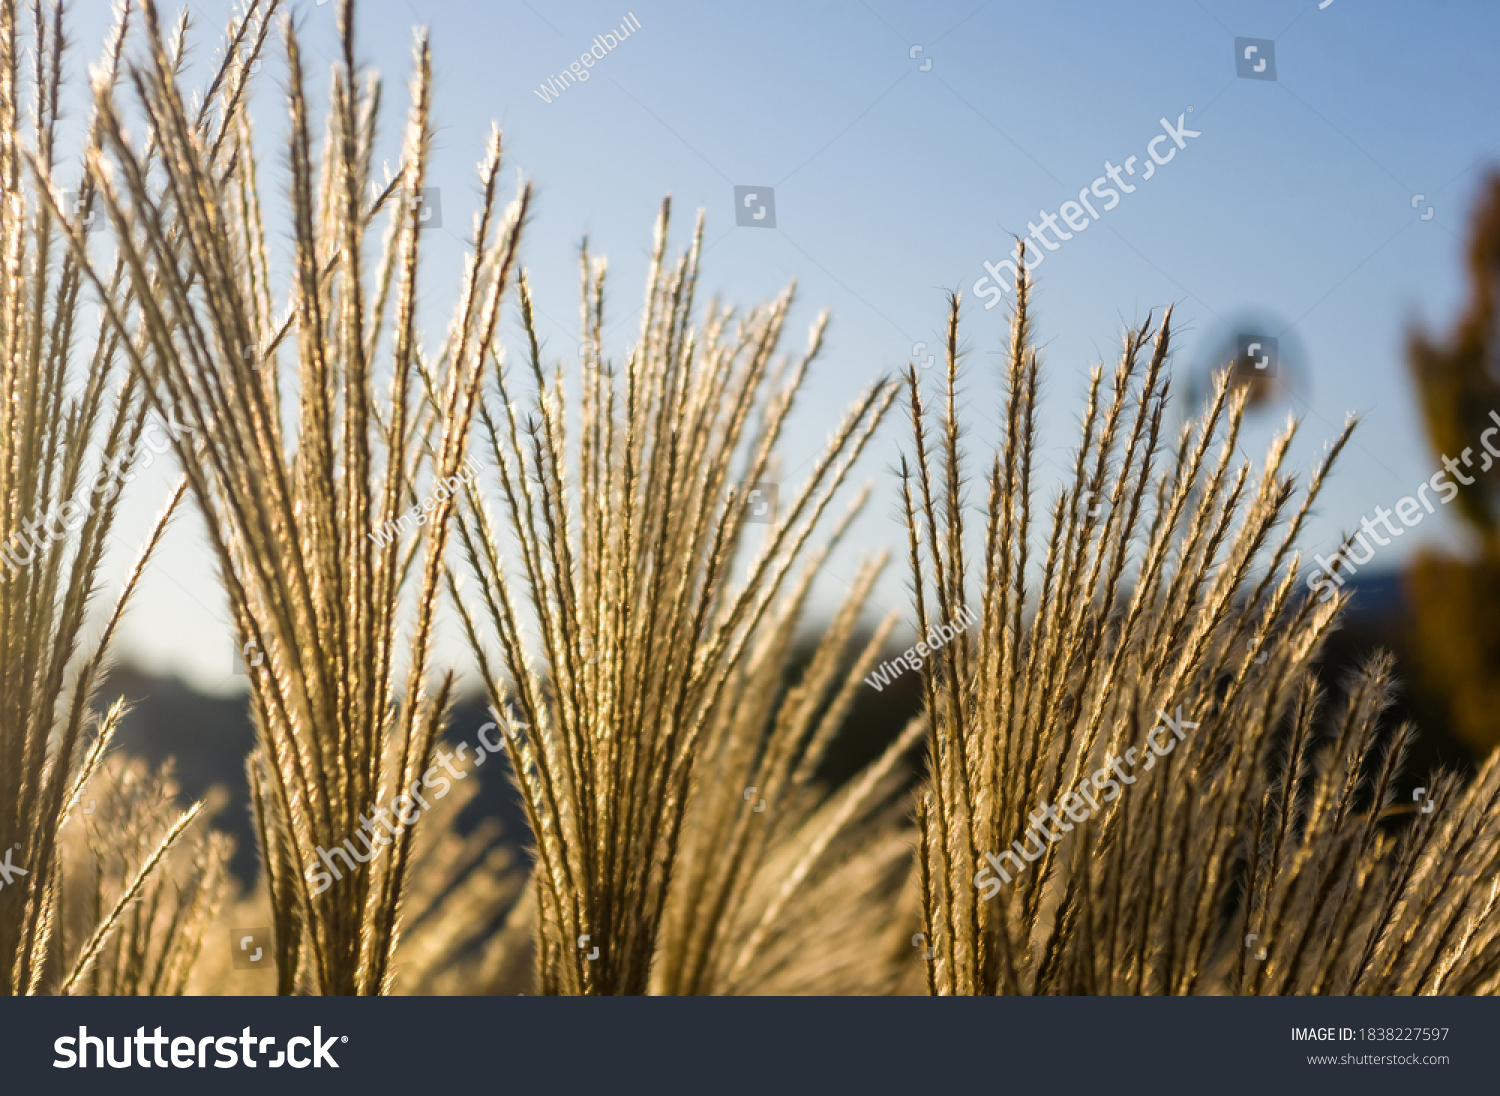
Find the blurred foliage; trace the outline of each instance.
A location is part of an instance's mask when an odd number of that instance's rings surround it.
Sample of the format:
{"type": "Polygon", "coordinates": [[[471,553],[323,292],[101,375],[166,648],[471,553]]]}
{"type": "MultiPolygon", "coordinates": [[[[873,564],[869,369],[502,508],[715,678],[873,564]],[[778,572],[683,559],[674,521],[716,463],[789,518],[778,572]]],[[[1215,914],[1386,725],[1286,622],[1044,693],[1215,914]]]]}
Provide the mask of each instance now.
{"type": "Polygon", "coordinates": [[[1429,686],[1446,698],[1453,729],[1481,756],[1500,743],[1500,467],[1492,463],[1482,442],[1500,435],[1500,396],[1500,312],[1500,177],[1497,173],[1486,182],[1472,223],[1468,257],[1469,300],[1451,332],[1443,339],[1418,331],[1410,340],[1409,357],[1430,441],[1439,460],[1446,455],[1460,460],[1470,450],[1474,465],[1464,470],[1470,484],[1455,476],[1459,492],[1455,501],[1461,519],[1475,535],[1477,547],[1462,555],[1426,550],[1413,561],[1408,574],[1419,670],[1429,686]]]}

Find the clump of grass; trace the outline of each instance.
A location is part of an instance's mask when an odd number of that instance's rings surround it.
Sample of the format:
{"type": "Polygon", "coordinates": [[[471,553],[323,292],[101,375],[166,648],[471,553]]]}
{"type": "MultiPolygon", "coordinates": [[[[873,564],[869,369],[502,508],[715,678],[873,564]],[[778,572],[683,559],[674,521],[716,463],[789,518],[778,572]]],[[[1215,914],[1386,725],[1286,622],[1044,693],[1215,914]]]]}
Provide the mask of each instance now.
{"type": "MultiPolygon", "coordinates": [[[[509,531],[520,549],[513,579],[495,521],[472,486],[458,535],[479,590],[471,599],[454,594],[494,708],[510,717],[506,743],[533,832],[537,983],[543,993],[644,993],[657,966],[666,992],[735,988],[791,892],[749,894],[763,874],[770,822],[793,826],[813,808],[802,759],[814,764],[831,731],[815,719],[819,700],[842,681],[831,660],[850,633],[842,624],[801,692],[783,705],[766,705],[764,689],[775,690],[816,559],[779,610],[777,604],[818,522],[897,392],[892,382],[878,381],[854,404],[807,478],[753,544],[745,486],[770,480],[775,448],[822,337],[826,316],[814,324],[807,352],[779,367],[774,362],[792,291],[744,317],[711,303],[700,327],[692,322],[703,227],[678,263],[666,264],[669,204],[662,204],[638,341],[620,364],[603,353],[605,267],[582,253],[584,352],[577,379],[577,474],[568,476],[563,373],[543,364],[527,282],[520,279],[521,315],[530,347],[526,367],[537,394],[534,410],[523,419],[499,358],[480,416],[509,531]],[[498,664],[465,600],[477,601],[501,648],[498,664]],[[776,806],[757,816],[743,789],[753,785],[776,806]],[[524,631],[526,611],[534,614],[540,634],[539,658],[524,631]],[[751,552],[743,581],[735,583],[732,568],[742,547],[751,552]],[[684,844],[689,823],[705,842],[695,849],[684,844]],[[680,894],[683,905],[669,926],[667,916],[680,894]]],[[[873,778],[809,830],[814,846],[826,843],[870,801],[881,781],[873,778]]],[[[820,855],[812,846],[785,883],[794,890],[820,855]]]]}
{"type": "Polygon", "coordinates": [[[869,938],[880,933],[879,916],[904,884],[911,837],[900,792],[908,771],[902,763],[923,730],[915,721],[865,771],[835,790],[819,786],[815,776],[895,623],[894,612],[858,647],[853,643],[862,611],[885,560],[870,560],[855,577],[849,595],[822,632],[794,681],[788,680],[802,610],[822,564],[869,493],[861,492],[845,519],[802,565],[802,573],[766,624],[744,662],[733,669],[724,700],[705,728],[652,982],[653,992],[673,995],[808,991],[828,993],[881,989],[891,969],[868,955],[869,938]],[[858,955],[844,953],[839,940],[858,941],[858,955]]]}
{"type": "MultiPolygon", "coordinates": [[[[94,903],[81,952],[66,947],[58,926],[64,891],[60,834],[82,790],[97,774],[124,707],[97,712],[93,702],[119,622],[183,489],[178,487],[158,519],[94,641],[84,635],[104,553],[112,537],[121,489],[135,464],[149,406],[118,331],[103,321],[94,333],[85,331],[85,225],[97,212],[96,191],[86,176],[65,206],[50,185],[70,168],[57,141],[66,46],[61,5],[33,5],[30,47],[13,1],[0,4],[0,354],[0,544],[7,556],[0,564],[0,855],[15,871],[0,891],[0,994],[30,994],[77,984],[138,893],[158,885],[150,877],[192,815],[167,828],[137,882],[105,903],[94,903]]],[[[106,88],[117,80],[132,11],[125,5],[109,36],[96,80],[106,88]]],[[[94,286],[120,312],[135,307],[123,263],[118,261],[94,286]]],[[[90,854],[110,858],[123,850],[115,831],[91,831],[90,854]]],[[[86,153],[97,153],[102,136],[97,111],[89,117],[86,153]]]]}
{"type": "Polygon", "coordinates": [[[185,993],[208,927],[220,909],[227,887],[228,837],[199,827],[188,828],[199,807],[168,826],[178,791],[170,762],[154,774],[142,762],[110,757],[81,796],[70,831],[65,884],[66,912],[77,933],[75,972],[62,985],[63,993],[111,996],[177,996],[185,993]],[[161,852],[176,842],[167,840],[174,829],[182,834],[181,843],[164,857],[161,852]]]}
{"type": "Polygon", "coordinates": [[[440,499],[414,542],[371,535],[458,471],[529,198],[524,190],[506,213],[499,202],[500,141],[493,135],[480,168],[481,205],[452,325],[436,357],[423,352],[416,316],[422,219],[419,200],[432,133],[429,117],[431,65],[426,37],[417,40],[410,116],[399,171],[381,191],[371,185],[378,82],[363,80],[356,64],[351,3],[340,4],[343,56],[334,69],[327,141],[315,155],[302,55],[291,22],[285,24],[294,289],[283,316],[272,307],[268,244],[244,90],[278,5],[254,6],[230,27],[227,72],[204,99],[214,109],[192,116],[153,3],[144,3],[146,58],[129,73],[151,142],[161,149],[159,177],[125,134],[113,89],[101,82],[96,100],[102,141],[89,163],[140,304],[137,322],[110,314],[153,407],[175,409],[203,443],[174,445],[209,535],[241,642],[261,653],[248,667],[258,746],[249,766],[257,830],[269,883],[280,993],[377,994],[389,989],[414,826],[371,823],[364,841],[379,853],[324,882],[319,854],[367,832],[361,817],[412,788],[425,771],[451,696],[451,677],[429,681],[430,646],[453,499],[440,499]],[[390,215],[383,256],[374,263],[365,239],[383,210],[390,215]],[[293,428],[283,426],[284,396],[299,408],[293,428]],[[389,374],[384,400],[375,395],[381,373],[389,374]],[[402,637],[406,603],[415,619],[402,637]]]}
{"type": "Polygon", "coordinates": [[[968,485],[959,418],[958,298],[950,300],[945,401],[933,428],[914,369],[908,379],[915,451],[901,472],[918,629],[953,617],[977,584],[982,621],[923,668],[930,775],[917,803],[923,929],[938,946],[926,969],[932,994],[1492,993],[1500,970],[1500,927],[1489,915],[1498,892],[1491,882],[1500,852],[1500,763],[1493,755],[1467,790],[1446,776],[1427,782],[1434,809],[1397,830],[1388,819],[1410,726],[1386,734],[1378,723],[1393,687],[1388,659],[1373,659],[1328,722],[1310,666],[1345,601],[1298,597],[1296,539],[1354,422],[1340,433],[1300,499],[1283,465],[1295,423],[1276,438],[1259,473],[1237,455],[1246,394],[1220,375],[1205,411],[1174,439],[1163,436],[1172,315],[1128,331],[1114,375],[1092,372],[1072,480],[1051,506],[1044,554],[1031,558],[1038,354],[1032,345],[1026,279],[1019,280],[1007,370],[1003,446],[988,468],[983,552],[971,567],[963,522],[968,485]],[[1137,760],[1132,785],[1100,790],[1054,832],[1040,813],[1128,753],[1137,760]],[[1179,705],[1185,733],[1164,756],[1147,749],[1162,712],[1175,720],[1179,705]]]}

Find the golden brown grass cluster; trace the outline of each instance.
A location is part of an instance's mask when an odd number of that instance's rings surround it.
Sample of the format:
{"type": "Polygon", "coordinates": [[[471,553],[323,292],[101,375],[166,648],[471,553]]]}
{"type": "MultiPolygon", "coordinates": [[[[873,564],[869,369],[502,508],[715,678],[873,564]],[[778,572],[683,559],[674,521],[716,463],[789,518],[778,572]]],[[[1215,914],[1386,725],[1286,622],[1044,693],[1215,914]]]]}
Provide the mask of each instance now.
{"type": "Polygon", "coordinates": [[[1024,278],[1018,287],[1008,366],[1003,449],[989,466],[983,554],[969,565],[963,527],[966,485],[959,416],[958,300],[950,302],[945,403],[932,432],[914,369],[908,379],[915,454],[902,475],[918,626],[952,618],[976,585],[983,626],[949,645],[923,672],[932,777],[917,802],[924,929],[937,946],[927,965],[929,992],[946,994],[1489,993],[1500,970],[1493,876],[1500,850],[1500,763],[1492,756],[1469,788],[1438,778],[1424,792],[1433,806],[1400,832],[1385,825],[1411,727],[1384,734],[1378,723],[1393,687],[1388,659],[1374,658],[1328,720],[1311,667],[1348,594],[1325,603],[1299,596],[1297,536],[1353,423],[1337,438],[1300,499],[1283,462],[1296,424],[1277,437],[1258,472],[1238,446],[1247,395],[1221,374],[1203,416],[1164,437],[1172,315],[1129,331],[1112,377],[1096,368],[1090,383],[1072,480],[1052,506],[1039,569],[1030,564],[1038,364],[1024,278]]]}
{"type": "Polygon", "coordinates": [[[214,111],[193,118],[153,5],[144,7],[145,61],[130,74],[138,105],[160,150],[158,173],[128,141],[111,86],[96,88],[103,147],[88,160],[139,302],[132,319],[114,314],[153,407],[174,408],[203,444],[176,443],[176,451],[208,530],[247,659],[259,746],[250,763],[251,792],[269,887],[281,989],[336,994],[375,994],[388,989],[415,826],[367,827],[368,864],[315,886],[307,868],[366,829],[361,819],[413,787],[425,771],[451,699],[451,675],[432,687],[427,669],[453,498],[444,496],[414,543],[370,536],[434,484],[455,475],[464,457],[483,364],[494,349],[500,309],[527,204],[525,191],[506,213],[499,206],[500,144],[496,133],[479,171],[483,201],[448,340],[431,361],[424,356],[416,320],[423,178],[430,139],[428,49],[420,39],[401,171],[380,193],[370,186],[378,85],[363,82],[356,68],[350,6],[344,5],[344,58],[335,72],[326,141],[316,156],[296,32],[286,24],[294,289],[283,319],[274,306],[244,81],[277,7],[274,2],[231,27],[227,77],[213,89],[214,111]],[[384,252],[368,285],[367,236],[384,210],[389,213],[384,252]],[[402,591],[414,577],[411,630],[403,636],[402,591]],[[299,406],[294,430],[283,428],[283,397],[299,406]],[[375,395],[386,362],[385,397],[375,395]]]}
{"type": "MultiPolygon", "coordinates": [[[[702,238],[701,219],[689,251],[670,269],[664,264],[669,208],[662,206],[638,341],[618,367],[602,354],[605,267],[583,254],[584,353],[578,385],[578,473],[568,476],[563,376],[544,369],[525,277],[518,288],[537,403],[523,421],[498,358],[493,395],[480,412],[508,527],[519,547],[519,583],[510,577],[495,522],[472,486],[459,535],[508,675],[502,677],[455,582],[455,595],[495,710],[505,715],[506,744],[536,842],[537,984],[547,993],[689,993],[740,989],[829,848],[886,786],[903,742],[831,803],[811,787],[812,775],[859,682],[841,659],[879,566],[868,568],[795,689],[780,694],[804,601],[828,547],[807,553],[812,532],[896,394],[891,382],[875,383],[851,409],[803,484],[764,525],[753,524],[748,486],[770,479],[776,445],[822,339],[826,316],[814,325],[806,352],[777,366],[776,354],[792,291],[744,317],[710,303],[701,329],[691,323],[702,238]],[[527,641],[522,606],[538,618],[542,659],[527,641]],[[774,839],[793,836],[799,852],[776,863],[774,839]],[[732,572],[742,548],[747,558],[743,579],[732,572]]],[[[859,664],[871,662],[889,626],[868,644],[859,664]]]]}
{"type": "MultiPolygon", "coordinates": [[[[73,168],[57,144],[65,40],[60,8],[35,6],[29,38],[13,1],[0,5],[0,410],[0,676],[0,860],[12,868],[0,892],[0,993],[73,992],[87,974],[94,985],[102,975],[90,967],[131,903],[158,892],[151,877],[197,813],[196,807],[168,828],[108,832],[99,850],[122,874],[118,888],[66,886],[60,834],[97,775],[124,710],[121,704],[99,713],[92,704],[117,626],[181,494],[179,487],[158,519],[95,639],[88,636],[88,615],[124,485],[136,463],[149,406],[119,331],[105,322],[87,332],[83,225],[97,212],[96,195],[87,178],[72,191],[71,222],[59,216],[60,194],[39,194],[33,180],[73,168]],[[64,898],[87,912],[75,940],[63,939],[64,898]]],[[[122,11],[96,76],[103,87],[117,80],[128,20],[122,11]]],[[[132,294],[124,263],[96,276],[98,290],[124,310],[131,307],[132,294]]],[[[141,986],[140,971],[126,965],[104,983],[130,991],[141,986]]],[[[191,956],[191,943],[161,939],[159,956],[191,956]]],[[[97,152],[102,137],[97,112],[89,118],[88,152],[97,152]]],[[[204,885],[212,891],[219,864],[203,861],[204,885]]],[[[162,980],[151,985],[178,985],[174,958],[162,980]]]]}

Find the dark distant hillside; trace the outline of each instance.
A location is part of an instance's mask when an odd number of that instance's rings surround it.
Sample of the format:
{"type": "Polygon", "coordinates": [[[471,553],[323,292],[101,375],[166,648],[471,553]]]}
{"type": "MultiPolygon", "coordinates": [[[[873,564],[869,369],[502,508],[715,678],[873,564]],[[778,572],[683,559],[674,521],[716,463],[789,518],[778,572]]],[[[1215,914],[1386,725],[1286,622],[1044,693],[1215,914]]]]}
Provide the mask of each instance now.
{"type": "MultiPolygon", "coordinates": [[[[215,784],[223,786],[229,797],[224,809],[213,819],[214,826],[234,836],[237,847],[230,868],[247,885],[254,882],[258,859],[252,827],[244,762],[255,741],[245,697],[213,698],[195,691],[175,677],[157,677],[123,665],[115,669],[101,692],[101,700],[110,701],[122,694],[133,704],[116,739],[118,747],[155,765],[172,756],[184,799],[201,797],[215,784]]],[[[507,761],[477,770],[481,790],[459,818],[459,827],[466,832],[485,816],[500,818],[509,839],[520,844],[526,836],[525,814],[509,782],[507,761]]],[[[475,740],[478,729],[490,718],[481,702],[471,701],[459,704],[445,739],[452,743],[475,740]]]]}

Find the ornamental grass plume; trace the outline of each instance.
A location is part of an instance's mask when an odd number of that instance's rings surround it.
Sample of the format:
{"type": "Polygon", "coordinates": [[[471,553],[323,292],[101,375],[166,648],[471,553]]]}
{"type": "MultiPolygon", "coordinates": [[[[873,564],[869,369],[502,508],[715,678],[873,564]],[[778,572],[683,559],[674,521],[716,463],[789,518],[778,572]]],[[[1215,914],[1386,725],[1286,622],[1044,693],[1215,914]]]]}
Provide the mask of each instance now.
{"type": "Polygon", "coordinates": [[[208,927],[215,919],[227,891],[229,839],[221,833],[166,821],[179,794],[170,763],[151,773],[140,760],[127,761],[117,755],[107,759],[82,795],[65,843],[64,915],[77,938],[78,973],[61,986],[63,993],[102,996],[179,996],[187,992],[189,978],[202,950],[208,927]],[[174,827],[183,833],[179,841],[165,841],[174,827]],[[141,872],[141,865],[159,863],[159,870],[141,872]],[[157,852],[171,847],[165,858],[157,852]]]}
{"type": "Polygon", "coordinates": [[[926,965],[931,994],[1378,994],[1493,993],[1500,970],[1500,926],[1491,915],[1500,845],[1500,762],[1493,754],[1467,789],[1442,774],[1426,782],[1429,803],[1396,825],[1395,784],[1413,728],[1380,726],[1393,686],[1390,659],[1377,655],[1348,687],[1347,700],[1327,714],[1310,665],[1349,595],[1324,603],[1298,594],[1296,538],[1354,424],[1341,431],[1297,504],[1294,477],[1282,470],[1295,422],[1275,439],[1260,473],[1236,457],[1246,395],[1221,374],[1202,416],[1164,439],[1172,313],[1128,331],[1114,375],[1092,371],[1072,478],[1051,506],[1044,554],[1031,558],[1038,353],[1032,345],[1025,276],[1018,285],[1009,354],[1002,448],[989,467],[983,553],[971,567],[963,525],[967,484],[959,418],[958,298],[950,299],[944,404],[932,425],[914,369],[907,378],[914,450],[901,473],[918,627],[951,617],[977,583],[982,624],[923,667],[930,775],[916,802],[924,930],[937,943],[926,965]]]}
{"type": "Polygon", "coordinates": [[[507,212],[499,200],[500,140],[494,133],[480,168],[481,205],[448,339],[433,357],[423,350],[416,319],[424,176],[431,139],[429,46],[417,37],[411,106],[399,171],[382,190],[371,181],[379,82],[362,78],[356,63],[351,3],[340,4],[341,60],[334,68],[326,142],[315,155],[302,54],[291,21],[285,22],[293,287],[285,313],[276,311],[246,88],[279,6],[253,4],[229,27],[226,74],[204,99],[213,108],[193,117],[152,2],[144,3],[146,57],[128,73],[151,142],[161,149],[156,172],[125,134],[113,87],[100,81],[96,97],[102,146],[91,153],[88,171],[114,229],[141,307],[134,318],[110,313],[152,407],[177,411],[201,443],[174,445],[212,544],[246,660],[258,746],[249,763],[256,828],[269,886],[279,993],[380,994],[390,988],[415,824],[406,810],[397,825],[385,805],[416,792],[451,700],[452,677],[429,681],[430,650],[453,500],[445,493],[412,543],[369,535],[456,474],[463,459],[484,362],[490,354],[530,192],[523,189],[507,212]],[[365,239],[382,213],[389,213],[383,257],[373,263],[365,239]],[[336,848],[348,871],[322,853],[336,848]],[[415,618],[402,636],[405,605],[415,618]]]}
{"type": "MultiPolygon", "coordinates": [[[[86,228],[98,214],[97,194],[86,173],[64,206],[50,184],[73,169],[57,143],[66,43],[61,5],[32,5],[29,43],[14,1],[0,2],[0,389],[0,779],[0,995],[34,994],[78,987],[102,949],[119,946],[111,934],[138,896],[161,885],[153,877],[198,813],[196,807],[155,833],[156,844],[138,849],[116,830],[90,830],[88,854],[123,866],[128,878],[106,898],[93,902],[76,938],[63,932],[64,899],[77,897],[66,883],[60,835],[86,786],[102,788],[101,763],[125,708],[119,702],[100,712],[93,705],[120,621],[183,490],[179,484],[153,526],[94,642],[84,636],[105,550],[112,538],[122,486],[133,477],[149,406],[138,377],[128,368],[128,345],[109,323],[86,331],[86,228]]],[[[133,11],[124,4],[109,35],[96,78],[103,88],[116,82],[133,11]]],[[[123,262],[95,277],[94,289],[120,313],[137,307],[123,262]]],[[[103,138],[98,111],[89,115],[85,154],[96,154],[103,138]]],[[[158,941],[166,955],[180,942],[175,937],[158,941]]]]}
{"type": "MultiPolygon", "coordinates": [[[[753,980],[756,956],[845,829],[878,814],[901,743],[832,800],[810,777],[857,684],[841,660],[875,569],[860,575],[850,604],[797,687],[781,697],[783,667],[820,554],[806,558],[812,533],[897,392],[883,379],[858,398],[800,488],[771,516],[751,491],[771,478],[775,448],[822,339],[826,315],[814,323],[807,352],[778,366],[776,354],[792,291],[742,317],[711,302],[700,326],[692,318],[702,242],[701,216],[689,251],[667,266],[668,202],[659,217],[638,342],[617,364],[602,349],[605,267],[582,251],[584,348],[573,406],[564,397],[562,369],[543,366],[526,278],[518,282],[535,408],[523,417],[500,359],[479,414],[508,529],[520,556],[507,562],[497,523],[472,485],[458,533],[478,594],[452,587],[493,706],[507,724],[506,745],[532,830],[537,985],[542,993],[578,994],[734,991],[753,980]],[[577,408],[577,476],[569,477],[564,426],[577,408]],[[800,835],[802,850],[776,859],[776,832],[800,835]],[[536,652],[523,629],[530,613],[541,632],[536,652]],[[482,618],[500,645],[499,661],[479,629],[482,618]],[[747,558],[743,580],[733,574],[742,549],[747,558]]],[[[875,654],[871,646],[856,658],[862,668],[875,654]]]]}

